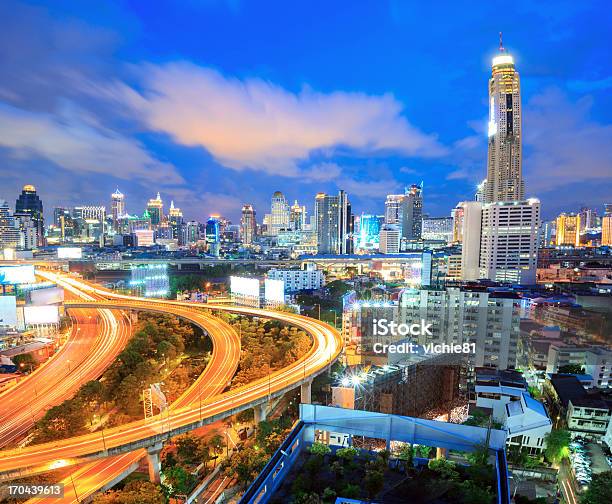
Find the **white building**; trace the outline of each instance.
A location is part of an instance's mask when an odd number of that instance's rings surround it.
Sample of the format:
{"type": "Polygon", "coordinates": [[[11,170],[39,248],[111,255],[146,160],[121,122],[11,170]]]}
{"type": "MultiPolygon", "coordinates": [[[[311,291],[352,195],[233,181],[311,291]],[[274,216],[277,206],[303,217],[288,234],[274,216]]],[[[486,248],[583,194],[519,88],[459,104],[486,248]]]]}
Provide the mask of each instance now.
{"type": "Polygon", "coordinates": [[[446,290],[412,289],[405,289],[400,296],[399,317],[400,324],[422,319],[432,324],[431,335],[421,335],[414,339],[420,344],[437,343],[458,344],[473,343],[473,351],[468,354],[470,365],[474,367],[485,366],[506,369],[515,367],[519,332],[520,312],[519,299],[508,293],[495,293],[484,291],[452,288],[446,290]]]}
{"type": "Polygon", "coordinates": [[[400,247],[400,243],[401,231],[398,225],[390,225],[384,224],[380,232],[379,241],[379,251],[383,254],[395,254],[399,253],[400,247]]]}
{"type": "Polygon", "coordinates": [[[527,390],[527,384],[519,372],[503,371],[495,372],[491,370],[481,369],[476,372],[475,390],[477,407],[490,409],[493,419],[501,424],[508,434],[507,442],[508,446],[519,446],[531,453],[541,452],[545,447],[545,436],[552,431],[552,422],[543,404],[531,397],[527,390]]]}
{"type": "Polygon", "coordinates": [[[309,268],[305,270],[286,270],[272,269],[268,271],[268,279],[281,280],[285,283],[285,292],[290,293],[306,290],[315,290],[321,288],[324,282],[324,276],[323,271],[312,268],[309,268]]]}
{"type": "Polygon", "coordinates": [[[606,436],[610,422],[611,411],[610,405],[601,399],[589,397],[569,399],[566,416],[567,424],[572,437],[578,436],[596,440],[606,436]]]}
{"type": "Polygon", "coordinates": [[[460,234],[462,243],[461,264],[461,279],[464,281],[473,281],[480,278],[480,249],[481,235],[482,203],[474,201],[460,202],[457,208],[461,208],[460,234]]]}
{"type": "Polygon", "coordinates": [[[444,241],[448,243],[452,241],[453,235],[453,217],[433,217],[429,218],[423,218],[422,223],[422,240],[437,240],[444,241]]]}
{"type": "Polygon", "coordinates": [[[593,384],[597,387],[607,387],[612,385],[612,350],[602,347],[568,346],[560,342],[549,346],[548,356],[546,370],[548,374],[558,373],[560,368],[570,365],[577,365],[582,367],[585,373],[593,378],[593,384]]]}
{"type": "Polygon", "coordinates": [[[513,201],[489,203],[484,205],[482,211],[481,237],[480,248],[480,277],[499,282],[508,282],[528,284],[535,284],[536,280],[537,257],[540,219],[540,203],[538,199],[532,198],[526,201],[513,201]]]}

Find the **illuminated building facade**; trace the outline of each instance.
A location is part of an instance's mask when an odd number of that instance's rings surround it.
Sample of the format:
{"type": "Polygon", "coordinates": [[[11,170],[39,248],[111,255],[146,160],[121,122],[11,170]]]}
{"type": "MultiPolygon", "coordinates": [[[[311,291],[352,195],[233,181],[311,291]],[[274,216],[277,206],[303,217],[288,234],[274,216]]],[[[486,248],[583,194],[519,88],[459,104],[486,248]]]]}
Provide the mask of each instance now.
{"type": "Polygon", "coordinates": [[[422,222],[423,200],[423,184],[420,185],[413,184],[409,187],[402,202],[401,213],[401,222],[402,238],[410,241],[422,239],[422,222]]]}
{"type": "Polygon", "coordinates": [[[609,214],[602,217],[602,231],[601,246],[612,246],[612,214],[609,214]]]}
{"type": "Polygon", "coordinates": [[[562,213],[557,217],[556,224],[556,235],[555,244],[558,246],[573,246],[577,247],[580,246],[580,234],[581,222],[580,215],[562,213]]]}
{"type": "Polygon", "coordinates": [[[161,198],[160,193],[158,191],[156,198],[149,200],[147,204],[147,211],[150,217],[152,226],[155,227],[159,226],[164,219],[163,206],[163,202],[161,198]]]}
{"type": "Polygon", "coordinates": [[[387,195],[385,203],[385,219],[384,223],[393,225],[400,224],[401,220],[401,211],[402,203],[405,197],[405,194],[391,194],[387,195]]]}
{"type": "Polygon", "coordinates": [[[120,217],[125,215],[125,198],[123,194],[117,188],[115,192],[111,194],[111,215],[113,227],[114,231],[119,231],[120,223],[120,217]]]}
{"type": "Polygon", "coordinates": [[[290,227],[290,207],[285,197],[282,192],[276,191],[273,195],[271,201],[271,212],[268,217],[268,234],[274,236],[278,235],[279,231],[290,227]]]}
{"type": "Polygon", "coordinates": [[[341,189],[337,195],[330,195],[323,193],[317,193],[315,201],[315,217],[317,229],[318,254],[351,254],[353,250],[353,241],[352,237],[353,229],[353,221],[350,202],[346,193],[341,189]]]}
{"type": "Polygon", "coordinates": [[[14,217],[15,216],[21,227],[33,227],[35,234],[35,245],[31,248],[44,246],[45,241],[44,238],[45,229],[44,225],[43,204],[36,192],[36,188],[32,185],[24,185],[22,192],[16,202],[14,217]],[[26,221],[32,221],[33,226],[27,226],[26,221]]]}
{"type": "Polygon", "coordinates": [[[521,126],[522,122],[520,84],[519,75],[515,68],[513,57],[504,50],[500,36],[500,52],[492,61],[492,73],[489,83],[488,161],[487,166],[486,202],[510,201],[523,200],[525,192],[524,182],[522,176],[522,135],[521,126]]]}
{"type": "Polygon", "coordinates": [[[249,245],[253,244],[257,232],[256,213],[253,206],[250,204],[245,204],[242,208],[241,222],[240,226],[241,238],[243,245],[249,245]]]}
{"type": "Polygon", "coordinates": [[[381,225],[383,218],[380,216],[366,214],[362,214],[358,219],[358,229],[357,226],[357,216],[355,219],[356,234],[355,247],[357,251],[370,251],[379,249],[379,241],[381,225]]]}
{"type": "Polygon", "coordinates": [[[169,296],[170,288],[167,264],[144,264],[131,267],[131,275],[130,286],[136,290],[140,296],[149,297],[159,297],[163,298],[169,296]]]}

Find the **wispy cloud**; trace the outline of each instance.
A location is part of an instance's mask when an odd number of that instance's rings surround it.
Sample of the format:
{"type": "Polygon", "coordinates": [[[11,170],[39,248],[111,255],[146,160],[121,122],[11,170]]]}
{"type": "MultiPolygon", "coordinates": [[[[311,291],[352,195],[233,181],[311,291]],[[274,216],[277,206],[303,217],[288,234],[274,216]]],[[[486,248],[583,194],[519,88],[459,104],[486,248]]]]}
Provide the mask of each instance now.
{"type": "Polygon", "coordinates": [[[572,80],[567,83],[568,89],[575,91],[585,93],[596,91],[611,89],[612,87],[612,76],[606,78],[591,80],[572,80]]]}
{"type": "Polygon", "coordinates": [[[52,162],[64,169],[79,173],[104,173],[123,180],[143,179],[170,184],[180,184],[184,182],[172,165],[158,160],[151,156],[138,141],[120,135],[111,130],[96,127],[86,120],[88,116],[70,112],[59,116],[25,111],[12,106],[0,103],[0,145],[8,149],[13,156],[23,158],[42,158],[52,162]]]}
{"type": "Polygon", "coordinates": [[[129,103],[143,119],[147,128],[170,135],[175,142],[190,146],[201,146],[211,153],[218,162],[234,170],[254,169],[281,176],[296,177],[305,175],[299,167],[314,152],[332,152],[334,147],[348,148],[365,153],[391,151],[409,156],[432,157],[443,155],[446,150],[433,135],[425,134],[410,124],[402,114],[402,105],[390,95],[372,96],[360,93],[335,92],[326,94],[307,88],[298,93],[293,93],[275,84],[255,78],[242,80],[225,76],[211,69],[184,62],[161,65],[145,65],[141,67],[144,91],[141,98],[126,96],[129,103]]]}

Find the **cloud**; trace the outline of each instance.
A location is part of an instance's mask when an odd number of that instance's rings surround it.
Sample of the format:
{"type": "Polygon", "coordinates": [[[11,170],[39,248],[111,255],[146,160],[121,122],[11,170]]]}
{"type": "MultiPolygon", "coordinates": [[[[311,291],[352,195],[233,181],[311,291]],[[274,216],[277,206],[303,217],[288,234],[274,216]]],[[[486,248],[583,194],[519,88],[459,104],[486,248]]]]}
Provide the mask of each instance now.
{"type": "Polygon", "coordinates": [[[352,195],[360,197],[382,197],[393,193],[401,188],[401,183],[391,179],[386,179],[375,181],[366,181],[349,178],[338,180],[337,185],[340,189],[344,189],[349,195],[349,198],[352,195]]]}
{"type": "Polygon", "coordinates": [[[567,83],[568,88],[574,91],[581,92],[589,92],[602,90],[606,90],[612,88],[612,76],[596,80],[572,80],[567,83]]]}
{"type": "Polygon", "coordinates": [[[337,179],[342,173],[340,166],[332,162],[323,162],[311,166],[303,170],[302,175],[306,182],[322,182],[337,179]]]}
{"type": "Polygon", "coordinates": [[[402,105],[390,95],[372,96],[360,93],[335,92],[326,94],[304,88],[300,93],[292,93],[272,83],[254,78],[241,80],[224,76],[214,70],[183,62],[141,66],[143,92],[140,98],[122,91],[123,98],[143,119],[145,126],[155,131],[168,134],[175,142],[189,146],[201,146],[211,153],[218,162],[234,170],[255,169],[271,174],[292,177],[302,177],[305,173],[298,167],[314,153],[333,152],[334,148],[347,148],[367,154],[390,151],[408,156],[435,157],[445,154],[445,149],[434,136],[423,133],[409,123],[402,114],[402,105]]]}
{"type": "Polygon", "coordinates": [[[138,141],[121,135],[109,129],[102,128],[86,115],[67,107],[60,115],[29,112],[0,102],[0,146],[7,148],[12,156],[18,158],[40,158],[50,161],[64,169],[80,173],[101,173],[125,180],[141,179],[169,184],[180,184],[184,182],[172,165],[153,158],[138,141]]]}
{"type": "Polygon", "coordinates": [[[594,102],[587,96],[573,102],[559,88],[550,88],[542,93],[533,97],[525,108],[524,127],[525,154],[523,164],[525,175],[528,181],[527,188],[529,193],[536,194],[540,191],[548,191],[571,184],[578,184],[590,180],[600,180],[609,184],[612,161],[612,125],[596,122],[589,115],[594,102]]]}

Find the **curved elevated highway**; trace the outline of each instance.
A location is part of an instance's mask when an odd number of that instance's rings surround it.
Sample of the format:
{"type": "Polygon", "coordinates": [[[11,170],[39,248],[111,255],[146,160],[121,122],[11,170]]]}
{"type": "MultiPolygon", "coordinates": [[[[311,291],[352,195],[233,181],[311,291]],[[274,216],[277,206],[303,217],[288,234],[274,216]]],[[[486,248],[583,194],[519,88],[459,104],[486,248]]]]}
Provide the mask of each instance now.
{"type": "MultiPolygon", "coordinates": [[[[226,417],[250,407],[259,407],[270,399],[300,385],[309,393],[309,385],[313,377],[323,372],[338,356],[342,347],[342,341],[338,332],[325,323],[298,315],[268,310],[220,305],[204,305],[205,308],[278,320],[296,326],[311,335],[314,343],[309,352],[295,363],[238,389],[204,400],[196,406],[191,402],[184,406],[174,408],[147,421],[134,422],[100,432],[93,433],[51,443],[0,452],[0,480],[5,480],[112,455],[117,455],[143,448],[154,449],[170,437],[226,417]]],[[[139,298],[115,294],[72,278],[70,281],[76,288],[110,298],[105,301],[66,303],[67,307],[80,308],[92,307],[113,309],[158,311],[191,318],[201,314],[201,308],[189,303],[139,298]]],[[[225,353],[224,346],[219,346],[218,352],[225,353]]]]}

